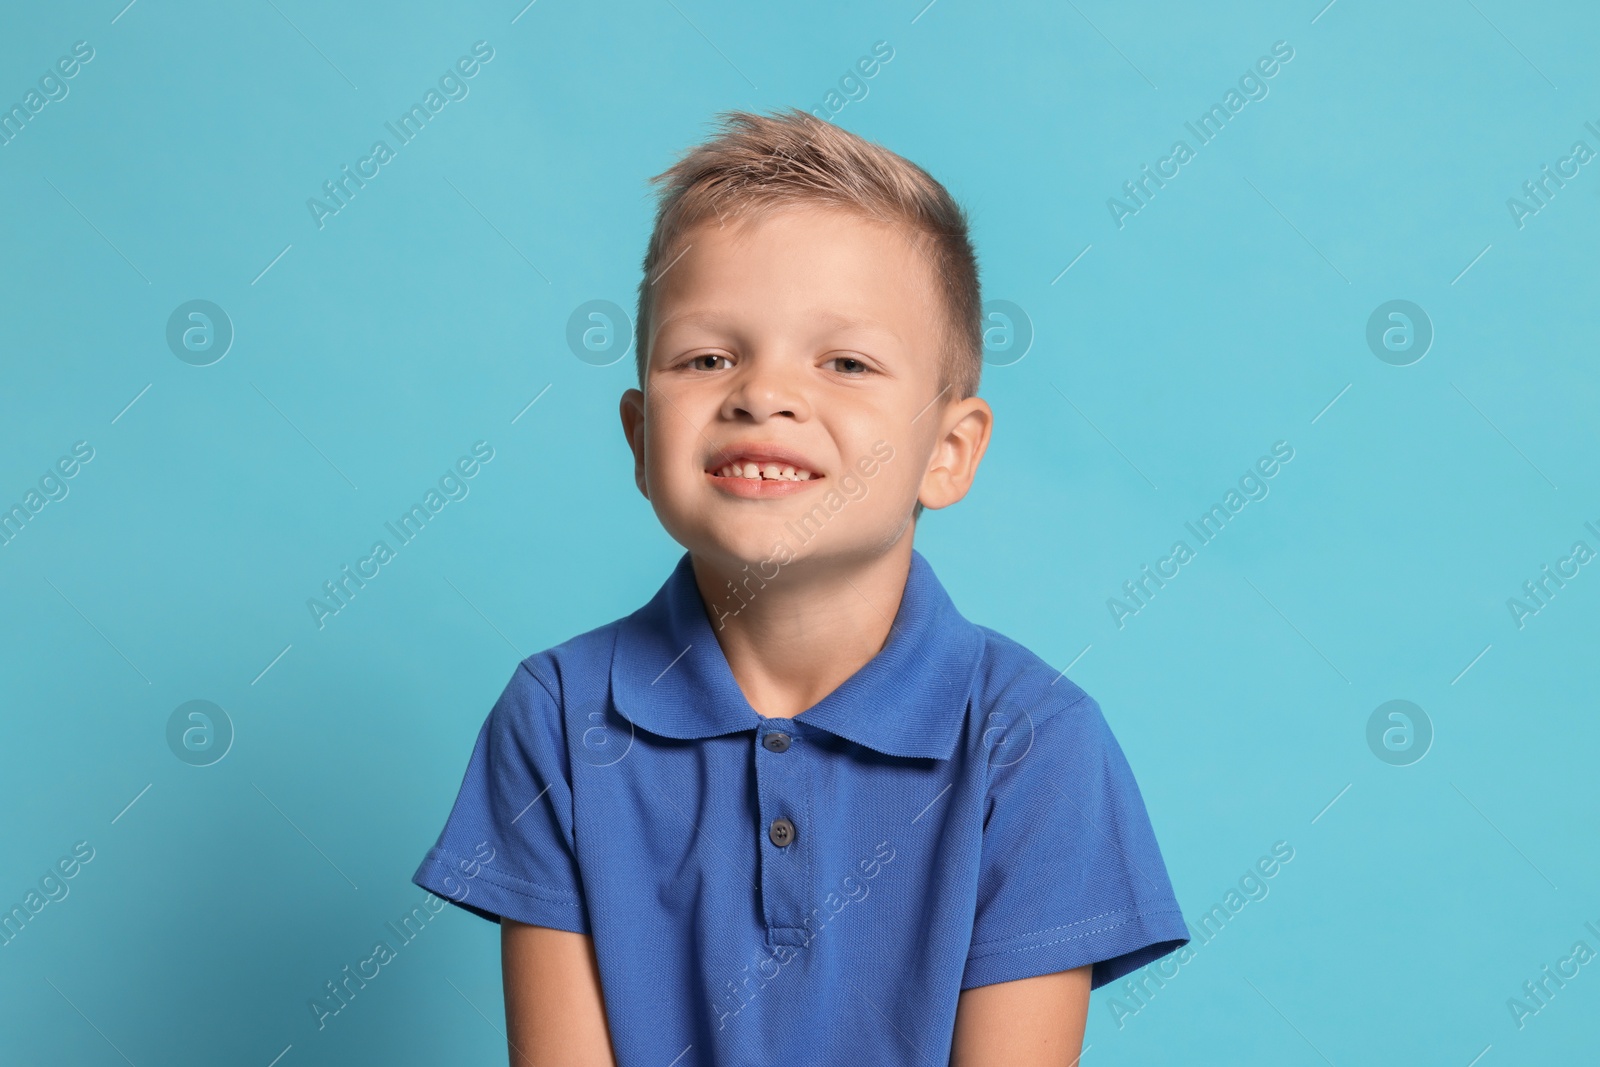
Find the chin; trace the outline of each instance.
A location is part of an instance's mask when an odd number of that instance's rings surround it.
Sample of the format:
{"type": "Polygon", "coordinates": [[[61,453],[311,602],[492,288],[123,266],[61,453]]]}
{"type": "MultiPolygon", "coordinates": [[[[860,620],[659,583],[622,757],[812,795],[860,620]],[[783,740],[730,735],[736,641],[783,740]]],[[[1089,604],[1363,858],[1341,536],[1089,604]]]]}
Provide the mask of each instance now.
{"type": "Polygon", "coordinates": [[[773,530],[757,530],[753,526],[740,529],[697,530],[686,540],[680,540],[695,556],[738,568],[748,566],[755,568],[765,563],[780,566],[796,558],[795,538],[784,536],[779,525],[773,530]]]}
{"type": "Polygon", "coordinates": [[[772,556],[775,544],[783,539],[782,521],[768,517],[759,522],[748,520],[720,521],[711,526],[709,509],[692,508],[666,513],[658,508],[657,516],[663,528],[672,539],[698,558],[725,564],[737,561],[737,567],[749,562],[753,565],[772,556]]]}

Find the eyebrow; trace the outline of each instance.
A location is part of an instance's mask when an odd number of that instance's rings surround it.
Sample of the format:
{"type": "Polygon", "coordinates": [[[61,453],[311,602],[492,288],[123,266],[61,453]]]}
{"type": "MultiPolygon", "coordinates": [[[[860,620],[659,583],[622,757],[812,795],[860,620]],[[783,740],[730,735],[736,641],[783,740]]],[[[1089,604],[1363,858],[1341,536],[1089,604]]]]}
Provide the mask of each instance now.
{"type": "MultiPolygon", "coordinates": [[[[657,334],[669,326],[686,326],[716,329],[725,326],[727,316],[723,313],[712,311],[688,312],[670,316],[660,321],[655,328],[657,334]]],[[[862,316],[851,316],[832,311],[821,311],[813,317],[819,324],[836,329],[847,329],[854,328],[873,329],[893,334],[893,330],[879,320],[862,316]]]]}
{"type": "Polygon", "coordinates": [[[857,328],[876,329],[893,333],[887,325],[873,318],[848,316],[837,312],[828,311],[819,313],[817,317],[819,321],[836,328],[857,328]]]}
{"type": "Polygon", "coordinates": [[[713,329],[723,325],[723,316],[715,312],[693,312],[676,314],[660,320],[655,324],[654,329],[658,333],[670,326],[695,326],[713,329]]]}

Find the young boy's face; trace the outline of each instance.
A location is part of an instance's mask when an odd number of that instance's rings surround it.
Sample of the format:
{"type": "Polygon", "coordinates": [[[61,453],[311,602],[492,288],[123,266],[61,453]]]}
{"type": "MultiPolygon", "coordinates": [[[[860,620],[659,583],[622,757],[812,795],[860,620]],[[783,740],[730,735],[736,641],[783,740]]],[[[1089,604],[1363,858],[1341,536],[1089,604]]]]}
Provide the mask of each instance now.
{"type": "Polygon", "coordinates": [[[988,438],[988,406],[977,397],[955,402],[939,382],[942,307],[929,263],[895,226],[829,208],[784,207],[763,218],[701,224],[684,233],[678,256],[656,277],[645,391],[628,390],[622,400],[622,420],[636,459],[636,480],[670,535],[694,555],[731,569],[771,559],[860,561],[886,552],[906,535],[915,503],[940,508],[964,496],[988,438]]]}

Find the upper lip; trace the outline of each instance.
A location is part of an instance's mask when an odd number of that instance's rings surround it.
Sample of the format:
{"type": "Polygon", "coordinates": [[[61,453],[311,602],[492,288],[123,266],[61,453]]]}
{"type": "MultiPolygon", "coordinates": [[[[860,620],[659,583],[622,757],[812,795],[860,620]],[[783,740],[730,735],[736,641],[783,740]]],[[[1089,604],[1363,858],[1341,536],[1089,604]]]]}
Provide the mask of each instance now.
{"type": "Polygon", "coordinates": [[[717,450],[708,460],[705,469],[709,472],[714,472],[736,461],[746,461],[760,464],[775,463],[811,472],[815,476],[821,476],[821,471],[800,452],[777,445],[751,442],[731,444],[717,450]]]}

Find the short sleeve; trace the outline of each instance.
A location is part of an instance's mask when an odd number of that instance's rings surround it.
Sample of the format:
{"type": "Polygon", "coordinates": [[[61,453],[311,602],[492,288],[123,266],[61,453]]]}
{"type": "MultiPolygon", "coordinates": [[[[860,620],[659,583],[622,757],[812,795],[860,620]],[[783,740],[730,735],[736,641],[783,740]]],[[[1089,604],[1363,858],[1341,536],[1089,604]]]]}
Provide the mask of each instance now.
{"type": "Polygon", "coordinates": [[[437,840],[411,879],[415,884],[483,918],[497,922],[502,918],[585,934],[590,932],[574,846],[571,788],[559,704],[526,662],[520,664],[480,729],[454,805],[437,840]]]}
{"type": "Polygon", "coordinates": [[[1087,696],[1035,723],[1031,714],[1013,726],[1004,754],[994,756],[986,807],[974,927],[961,989],[1064,971],[1093,963],[1092,988],[1100,987],[1184,945],[1189,938],[1133,774],[1096,701],[1087,696]]]}

